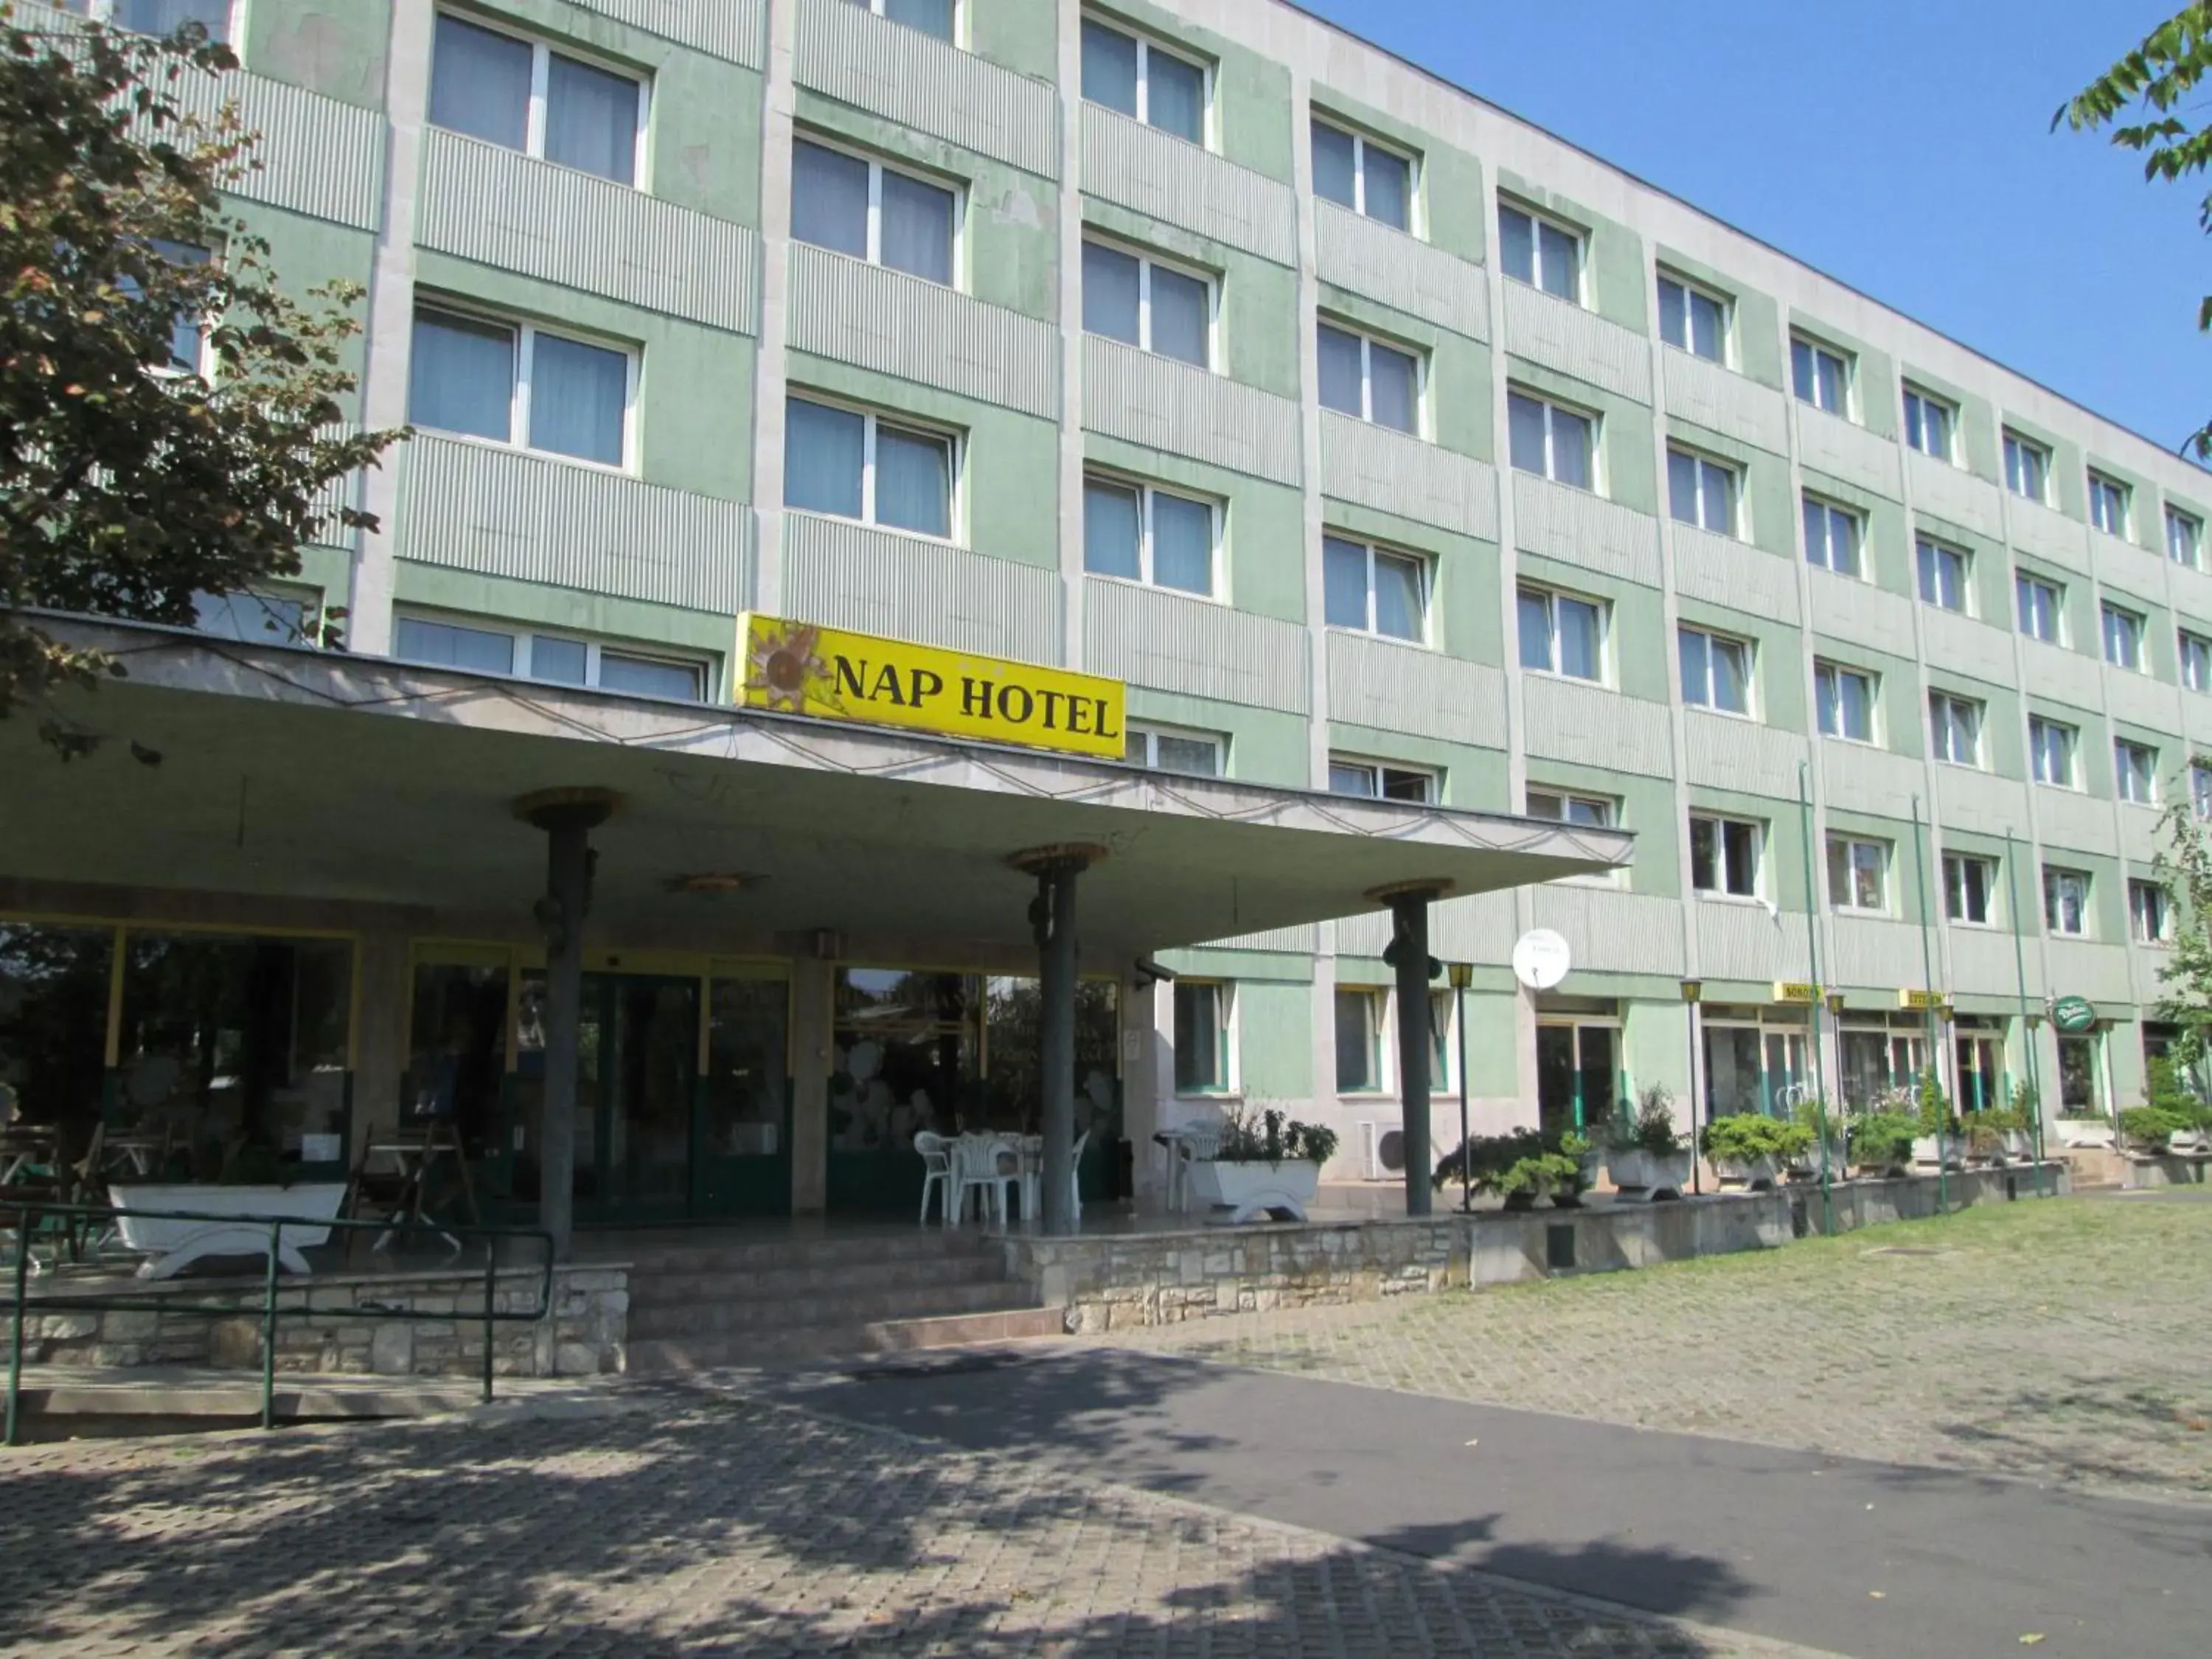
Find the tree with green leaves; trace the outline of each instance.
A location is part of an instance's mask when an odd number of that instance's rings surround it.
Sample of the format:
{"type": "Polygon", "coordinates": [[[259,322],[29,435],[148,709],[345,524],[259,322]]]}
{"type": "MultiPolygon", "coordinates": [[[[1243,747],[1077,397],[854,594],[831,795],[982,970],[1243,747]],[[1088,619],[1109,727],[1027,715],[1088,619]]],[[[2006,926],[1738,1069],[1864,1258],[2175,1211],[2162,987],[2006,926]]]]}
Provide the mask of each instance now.
{"type": "MultiPolygon", "coordinates": [[[[2212,161],[2212,125],[2196,125],[2201,106],[2195,89],[2212,71],[2212,0],[2199,0],[2178,12],[2057,112],[2051,122],[2054,131],[2063,125],[2076,131],[2106,131],[2113,145],[2142,154],[2146,179],[2173,181],[2204,172],[2212,161]]],[[[2212,460],[2212,422],[2187,438],[2182,447],[2203,460],[2212,460]]],[[[2197,321],[2201,331],[2212,331],[2212,295],[2201,300],[2197,321]]],[[[2212,192],[2199,203],[2200,226],[2212,234],[2212,192]]]]}
{"type": "Polygon", "coordinates": [[[143,37],[0,2],[0,718],[27,711],[64,758],[96,741],[56,700],[57,692],[124,672],[119,662],[62,641],[26,611],[92,612],[179,625],[193,622],[197,595],[240,593],[298,573],[301,545],[332,527],[374,528],[370,516],[332,501],[334,490],[403,434],[350,429],[343,406],[356,384],[344,360],[362,289],[335,282],[293,298],[279,289],[268,245],[225,210],[221,192],[254,169],[253,141],[229,105],[206,117],[205,79],[237,66],[229,51],[191,23],[167,40],[143,37]]]}
{"type": "Polygon", "coordinates": [[[2212,1052],[2212,825],[2198,816],[2192,792],[2167,805],[2161,819],[2162,846],[2154,869],[2169,897],[2170,950],[2160,971],[2161,988],[2158,1018],[2181,1029],[2171,1056],[2181,1075],[2199,1076],[2212,1052]]]}

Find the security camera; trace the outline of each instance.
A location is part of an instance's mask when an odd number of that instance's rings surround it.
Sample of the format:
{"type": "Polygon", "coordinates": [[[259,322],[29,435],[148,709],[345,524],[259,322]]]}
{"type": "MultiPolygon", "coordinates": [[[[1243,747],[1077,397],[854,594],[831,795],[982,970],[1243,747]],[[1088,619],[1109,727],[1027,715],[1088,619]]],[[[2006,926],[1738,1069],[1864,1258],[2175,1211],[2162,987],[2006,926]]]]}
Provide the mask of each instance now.
{"type": "Polygon", "coordinates": [[[1140,982],[1146,985],[1173,981],[1176,976],[1174,972],[1149,959],[1139,957],[1133,962],[1133,973],[1140,982]]]}

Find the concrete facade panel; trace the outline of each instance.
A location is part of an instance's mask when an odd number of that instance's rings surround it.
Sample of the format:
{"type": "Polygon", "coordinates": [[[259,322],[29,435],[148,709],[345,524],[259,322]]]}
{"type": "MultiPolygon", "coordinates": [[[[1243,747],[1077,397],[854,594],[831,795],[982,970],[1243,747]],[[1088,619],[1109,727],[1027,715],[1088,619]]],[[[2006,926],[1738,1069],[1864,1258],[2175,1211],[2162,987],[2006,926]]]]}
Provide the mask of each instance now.
{"type": "Polygon", "coordinates": [[[1587,969],[1680,977],[1684,969],[1683,920],[1680,904],[1672,899],[1638,894],[1593,884],[1553,884],[1534,890],[1535,925],[1556,930],[1568,940],[1575,966],[1587,969]]]}
{"type": "MultiPolygon", "coordinates": [[[[1288,267],[1297,264],[1296,198],[1290,187],[1205,149],[1092,102],[1081,105],[1082,187],[1085,191],[1288,267]]],[[[843,0],[815,0],[815,3],[835,6],[843,0]]]]}
{"type": "Polygon", "coordinates": [[[1662,349],[1664,393],[1668,413],[1743,442],[1781,455],[1788,452],[1788,425],[1783,394],[1732,371],[1683,351],[1669,348],[1662,349]]]}
{"type": "Polygon", "coordinates": [[[784,579],[782,612],[795,619],[1048,665],[1060,662],[1060,584],[1056,574],[1037,567],[974,554],[949,544],[811,514],[787,510],[783,515],[784,579]]]}
{"type": "Polygon", "coordinates": [[[1897,653],[1911,641],[1912,601],[1901,595],[1859,579],[1839,575],[1816,566],[1808,570],[1812,624],[1824,635],[1875,651],[1897,653]]]}
{"type": "Polygon", "coordinates": [[[1802,403],[1794,403],[1801,463],[1875,494],[1898,500],[1901,493],[1899,447],[1894,441],[1879,436],[1855,423],[1802,403]]]}
{"type": "Polygon", "coordinates": [[[2012,634],[2005,629],[1938,607],[1927,607],[1923,615],[1925,648],[1929,665],[1996,684],[2010,686],[2017,683],[2012,634]]]}
{"type": "Polygon", "coordinates": [[[1321,279],[1476,340],[1490,337],[1487,277],[1483,267],[1329,201],[1315,201],[1316,270],[1321,279]]]}
{"type": "Polygon", "coordinates": [[[1495,541],[1499,534],[1496,471],[1488,464],[1399,432],[1324,410],[1320,415],[1322,488],[1326,495],[1482,539],[1495,541]]]}
{"type": "Polygon", "coordinates": [[[2039,1003],[2045,994],[2041,971],[2040,941],[2032,933],[2019,941],[2009,930],[1954,927],[1946,929],[1954,991],[1969,995],[2016,996],[2024,969],[2027,994],[2033,1002],[2039,1003]]]}
{"type": "MultiPolygon", "coordinates": [[[[1926,773],[1919,763],[1869,744],[1833,738],[1821,738],[1819,743],[1826,803],[1828,807],[1909,821],[1914,799],[1926,793],[1926,773]]],[[[1924,801],[1920,811],[1923,822],[1928,815],[1924,801]]]]}
{"type": "Polygon", "coordinates": [[[1650,517],[1587,491],[1571,489],[1524,472],[1513,472],[1516,544],[1524,550],[1655,588],[1662,585],[1658,522],[1650,517]]]}
{"type": "Polygon", "coordinates": [[[1915,507],[1994,538],[2002,535],[2001,510],[1996,487],[1967,471],[1914,450],[1907,450],[1907,482],[1915,507]]]}
{"type": "Polygon", "coordinates": [[[1922,930],[1915,923],[1836,915],[1831,921],[1832,961],[1828,975],[1833,982],[1855,987],[1883,989],[1923,986],[1926,974],[1922,930]]]}
{"type": "Polygon", "coordinates": [[[1328,712],[1331,720],[1499,750],[1508,744],[1504,674],[1493,666],[1466,661],[1431,650],[1334,629],[1327,634],[1328,712]]]}
{"type": "Polygon", "coordinates": [[[1305,715],[1311,711],[1311,682],[1307,631],[1299,626],[1205,600],[1107,578],[1086,577],[1084,585],[1085,669],[1158,690],[1305,715]]]}
{"type": "Polygon", "coordinates": [[[2118,851],[2112,802],[2074,791],[2039,785],[2033,790],[2039,837],[2045,846],[2112,856],[2118,851]]]}
{"type": "Polygon", "coordinates": [[[2133,1000],[2133,986],[2126,948],[2118,945],[2054,939],[2046,945],[2053,993],[2059,995],[2081,995],[2100,1004],[2126,1004],[2133,1000]]]}
{"type": "Polygon", "coordinates": [[[1524,677],[1522,692],[1527,751],[1530,756],[1661,777],[1672,775],[1670,720],[1666,707],[1576,681],[1529,674],[1524,677]]]}
{"type": "Polygon", "coordinates": [[[719,3],[703,6],[696,0],[574,0],[584,8],[746,67],[758,69],[763,64],[765,0],[719,0],[719,3]]]}
{"type": "Polygon", "coordinates": [[[1650,346],[1641,336],[1589,310],[1519,282],[1504,283],[1504,347],[1508,351],[1638,403],[1651,403],[1650,346]]]}
{"type": "Polygon", "coordinates": [[[1798,792],[1800,764],[1807,759],[1807,740],[1802,736],[1741,719],[1688,708],[1684,713],[1685,749],[1684,778],[1689,784],[1757,794],[1778,799],[1795,799],[1798,792]]]}
{"type": "Polygon", "coordinates": [[[2022,685],[2033,695],[2061,702],[2076,709],[2096,710],[2102,707],[2105,675],[2098,659],[2076,651],[2024,637],[2021,640],[2022,685]]]}
{"type": "Polygon", "coordinates": [[[2089,569],[2086,526],[2049,507],[2012,495],[2005,501],[2010,541],[2020,550],[2066,568],[2084,573],[2089,569]]]}
{"type": "Polygon", "coordinates": [[[2000,836],[2008,830],[2020,837],[2025,848],[2029,830],[2027,787],[2017,781],[1966,768],[1939,763],[1936,768],[1937,810],[1944,827],[2000,836]]]}
{"type": "Polygon", "coordinates": [[[1685,596],[1729,607],[1793,627],[1800,624],[1799,590],[1794,562],[1745,543],[1679,523],[1668,525],[1676,589],[1685,596]]]}
{"type": "Polygon", "coordinates": [[[1807,920],[1802,913],[1778,911],[1753,902],[1715,900],[1697,902],[1691,907],[1697,942],[1698,971],[1706,978],[1763,983],[1780,979],[1802,980],[1808,971],[1807,920]]]}
{"type": "Polygon", "coordinates": [[[1083,340],[1083,422],[1091,430],[1285,484],[1301,483],[1298,404],[1250,386],[1094,335],[1083,340]]]}
{"type": "Polygon", "coordinates": [[[228,186],[236,196],[366,230],[377,228],[383,193],[384,125],[372,111],[244,70],[214,76],[185,68],[171,88],[178,106],[186,112],[212,123],[228,105],[234,102],[243,131],[260,135],[250,155],[257,165],[228,186]]]}
{"type": "Polygon", "coordinates": [[[2179,688],[2144,675],[2107,667],[2103,675],[2107,709],[2114,719],[2160,732],[2179,731],[2182,719],[2179,688]]]}

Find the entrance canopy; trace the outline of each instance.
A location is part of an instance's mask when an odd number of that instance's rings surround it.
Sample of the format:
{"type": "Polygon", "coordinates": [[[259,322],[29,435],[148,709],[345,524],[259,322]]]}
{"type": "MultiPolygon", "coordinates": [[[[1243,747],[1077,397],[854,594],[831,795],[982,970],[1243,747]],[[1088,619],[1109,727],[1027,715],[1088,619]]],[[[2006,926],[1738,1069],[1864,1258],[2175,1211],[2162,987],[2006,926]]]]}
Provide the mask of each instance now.
{"type": "Polygon", "coordinates": [[[1603,870],[1627,860],[1632,839],[1621,832],[1140,769],[1120,764],[744,709],[682,704],[130,624],[71,619],[46,624],[59,637],[122,657],[130,676],[70,701],[69,712],[106,739],[89,758],[63,765],[40,749],[29,720],[0,722],[0,877],[428,907],[445,915],[526,914],[544,890],[544,837],[514,813],[517,798],[553,788],[611,789],[621,805],[597,830],[592,929],[727,927],[802,939],[816,932],[964,944],[987,951],[1032,950],[1026,907],[1036,884],[1009,857],[1060,842],[1104,849],[1085,877],[1083,951],[1091,963],[1382,908],[1376,890],[1425,883],[1452,896],[1603,870]]]}

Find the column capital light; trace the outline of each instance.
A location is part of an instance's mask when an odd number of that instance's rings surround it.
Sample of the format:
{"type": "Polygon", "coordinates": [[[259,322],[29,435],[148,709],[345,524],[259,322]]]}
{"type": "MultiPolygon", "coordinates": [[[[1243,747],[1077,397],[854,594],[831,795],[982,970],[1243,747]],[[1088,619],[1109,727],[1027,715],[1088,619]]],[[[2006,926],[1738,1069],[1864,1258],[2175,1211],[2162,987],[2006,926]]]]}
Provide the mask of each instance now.
{"type": "Polygon", "coordinates": [[[1102,844],[1085,842],[1047,843],[1008,854],[1006,860],[1008,866],[1028,875],[1046,875],[1066,870],[1082,871],[1108,858],[1109,850],[1102,844]]]}
{"type": "Polygon", "coordinates": [[[587,830],[599,826],[620,809],[625,799],[619,792],[600,787],[581,786],[542,789],[518,796],[511,802],[514,817],[544,830],[577,827],[587,830]]]}
{"type": "Polygon", "coordinates": [[[1426,877],[1387,884],[1367,890],[1364,896],[1373,902],[1386,907],[1402,898],[1437,899],[1452,891],[1455,884],[1452,878],[1444,877],[1426,877]]]}

